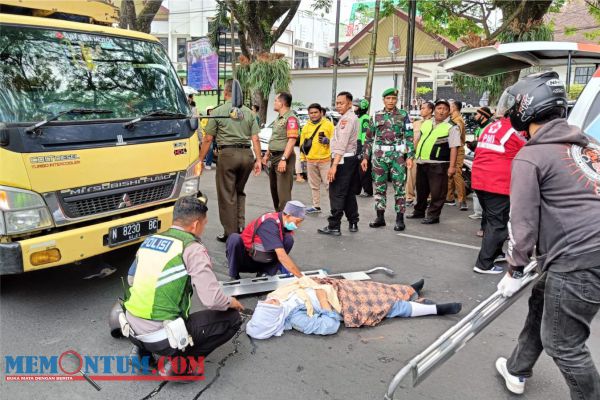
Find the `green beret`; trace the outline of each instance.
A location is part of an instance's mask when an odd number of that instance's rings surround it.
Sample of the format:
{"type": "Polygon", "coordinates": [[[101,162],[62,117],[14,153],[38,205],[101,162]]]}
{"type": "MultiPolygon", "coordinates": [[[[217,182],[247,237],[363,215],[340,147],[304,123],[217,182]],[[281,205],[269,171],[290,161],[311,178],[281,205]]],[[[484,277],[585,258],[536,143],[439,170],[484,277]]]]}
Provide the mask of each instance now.
{"type": "Polygon", "coordinates": [[[389,95],[397,96],[398,94],[398,90],[395,88],[391,88],[387,89],[383,92],[382,97],[391,96],[389,95]]]}

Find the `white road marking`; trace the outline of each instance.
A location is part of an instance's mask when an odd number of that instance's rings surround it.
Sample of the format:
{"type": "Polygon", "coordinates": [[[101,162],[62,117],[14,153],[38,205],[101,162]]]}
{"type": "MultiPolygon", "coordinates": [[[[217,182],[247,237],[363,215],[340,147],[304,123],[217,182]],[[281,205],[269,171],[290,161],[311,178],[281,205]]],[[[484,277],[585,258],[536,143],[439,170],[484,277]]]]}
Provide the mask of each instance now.
{"type": "Polygon", "coordinates": [[[438,243],[460,247],[476,250],[480,250],[480,247],[453,242],[442,240],[425,237],[418,236],[400,233],[396,235],[398,235],[399,236],[416,239],[433,242],[438,243]]]}

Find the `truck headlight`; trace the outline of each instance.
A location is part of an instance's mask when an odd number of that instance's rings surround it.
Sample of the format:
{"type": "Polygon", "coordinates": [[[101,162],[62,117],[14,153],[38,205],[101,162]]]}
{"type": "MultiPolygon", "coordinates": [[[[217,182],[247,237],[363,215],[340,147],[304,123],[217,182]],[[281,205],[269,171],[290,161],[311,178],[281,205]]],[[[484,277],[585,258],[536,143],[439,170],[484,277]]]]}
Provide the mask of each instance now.
{"type": "Polygon", "coordinates": [[[53,224],[50,214],[42,198],[39,194],[26,190],[2,186],[0,186],[0,234],[7,235],[23,233],[34,231],[51,227],[53,224]]]}
{"type": "Polygon", "coordinates": [[[199,190],[199,184],[202,161],[198,160],[188,167],[186,171],[186,175],[180,192],[180,197],[191,195],[195,195],[199,190]]]}

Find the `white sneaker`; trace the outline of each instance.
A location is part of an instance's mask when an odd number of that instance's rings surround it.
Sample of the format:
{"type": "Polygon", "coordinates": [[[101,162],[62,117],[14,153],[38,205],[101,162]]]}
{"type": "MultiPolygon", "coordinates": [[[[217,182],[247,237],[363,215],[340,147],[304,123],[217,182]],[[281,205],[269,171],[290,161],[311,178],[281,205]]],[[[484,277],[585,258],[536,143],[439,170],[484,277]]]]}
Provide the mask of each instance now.
{"type": "Polygon", "coordinates": [[[212,166],[209,165],[205,165],[205,169],[208,170],[212,170],[212,166]]]}
{"type": "Polygon", "coordinates": [[[495,365],[497,370],[504,379],[507,389],[511,392],[515,394],[523,394],[525,385],[526,378],[513,375],[508,372],[507,367],[507,358],[501,357],[497,359],[495,365]]]}

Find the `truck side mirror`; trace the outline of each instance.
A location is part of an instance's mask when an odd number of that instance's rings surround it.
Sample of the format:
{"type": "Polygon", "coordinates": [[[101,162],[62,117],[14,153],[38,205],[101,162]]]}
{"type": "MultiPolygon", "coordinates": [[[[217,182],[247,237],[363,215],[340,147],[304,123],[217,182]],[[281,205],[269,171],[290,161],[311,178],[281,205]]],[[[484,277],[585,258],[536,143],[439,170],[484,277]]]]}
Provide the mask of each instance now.
{"type": "Polygon", "coordinates": [[[197,117],[192,117],[188,119],[190,128],[192,131],[196,131],[198,129],[199,125],[199,121],[197,117]]]}
{"type": "Polygon", "coordinates": [[[238,108],[242,107],[243,103],[243,95],[242,91],[241,86],[238,80],[233,80],[232,85],[232,105],[234,108],[238,108]]]}

